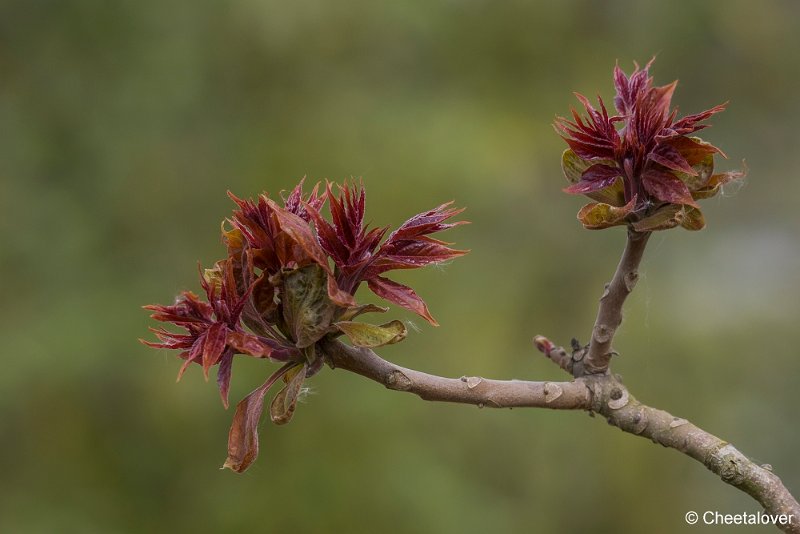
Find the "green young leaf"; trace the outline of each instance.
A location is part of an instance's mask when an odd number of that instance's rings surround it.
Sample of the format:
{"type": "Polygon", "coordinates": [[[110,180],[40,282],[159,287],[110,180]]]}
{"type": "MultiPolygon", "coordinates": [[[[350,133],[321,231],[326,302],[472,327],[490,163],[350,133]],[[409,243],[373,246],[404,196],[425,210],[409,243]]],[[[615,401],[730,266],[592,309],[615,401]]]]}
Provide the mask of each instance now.
{"type": "Polygon", "coordinates": [[[649,232],[669,229],[678,226],[685,219],[683,205],[675,204],[667,204],[647,217],[633,223],[632,225],[635,230],[639,232],[649,232]]]}
{"type": "Polygon", "coordinates": [[[283,377],[286,384],[276,395],[273,399],[270,405],[270,417],[272,422],[277,425],[287,424],[291,419],[295,410],[298,397],[306,377],[307,365],[304,364],[293,368],[283,377]]]}
{"type": "Polygon", "coordinates": [[[350,321],[354,318],[362,314],[375,312],[376,313],[386,313],[390,308],[374,305],[376,304],[365,304],[349,308],[343,312],[339,318],[340,321],[350,321]]]}
{"type": "Polygon", "coordinates": [[[685,216],[680,225],[684,228],[691,231],[697,231],[703,229],[706,224],[701,210],[690,206],[685,206],[684,211],[685,216]]]}
{"type": "Polygon", "coordinates": [[[328,283],[327,276],[322,267],[316,264],[311,264],[284,274],[282,281],[282,303],[284,319],[298,348],[304,348],[314,344],[326,333],[331,323],[336,307],[328,297],[328,283]]]}
{"type": "MultiPolygon", "coordinates": [[[[565,178],[572,184],[578,183],[581,179],[584,172],[590,167],[595,164],[602,164],[612,166],[617,164],[612,160],[600,159],[589,161],[579,157],[573,150],[567,148],[562,155],[562,168],[565,178]]],[[[586,196],[596,201],[614,206],[620,206],[624,205],[624,194],[622,180],[618,179],[613,185],[604,189],[587,194],[586,196]]]]}
{"type": "Polygon", "coordinates": [[[403,340],[407,333],[406,326],[400,321],[394,320],[379,326],[365,323],[346,321],[341,321],[334,324],[351,340],[354,346],[372,348],[395,343],[403,340]]]}
{"type": "Polygon", "coordinates": [[[622,207],[618,207],[603,203],[591,203],[584,206],[578,213],[577,217],[586,229],[603,229],[615,226],[626,224],[625,217],[631,212],[635,205],[636,197],[634,197],[629,203],[622,207]]]}
{"type": "Polygon", "coordinates": [[[714,165],[714,159],[712,154],[707,154],[703,159],[692,166],[697,175],[693,175],[681,172],[672,172],[686,184],[690,191],[695,191],[704,187],[705,187],[713,173],[714,165]]]}

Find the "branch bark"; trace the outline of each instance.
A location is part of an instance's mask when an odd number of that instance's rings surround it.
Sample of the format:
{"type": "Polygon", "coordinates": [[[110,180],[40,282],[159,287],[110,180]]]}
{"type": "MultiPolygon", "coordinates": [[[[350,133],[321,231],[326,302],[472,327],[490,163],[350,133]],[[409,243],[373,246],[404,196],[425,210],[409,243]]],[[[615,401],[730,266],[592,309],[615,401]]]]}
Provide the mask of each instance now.
{"type": "Polygon", "coordinates": [[[622,321],[622,307],[627,297],[632,291],[638,280],[638,267],[642,258],[650,233],[640,233],[629,228],[625,249],[612,279],[601,297],[597,316],[586,356],[575,364],[573,374],[580,376],[584,374],[600,374],[608,372],[611,357],[613,353],[612,348],[613,338],[622,321]]]}
{"type": "MultiPolygon", "coordinates": [[[[612,425],[624,431],[676,450],[700,462],[727,483],[747,493],[760,503],[768,514],[792,516],[791,523],[777,526],[786,532],[800,534],[800,505],[771,469],[754,463],[730,444],[683,419],[644,404],[635,399],[617,377],[609,373],[583,376],[569,382],[544,382],[513,380],[493,380],[477,377],[447,378],[401,367],[383,359],[369,349],[351,347],[333,339],[322,342],[322,349],[330,366],[347,370],[368,378],[393,390],[413,393],[425,400],[460,403],[499,408],[524,407],[537,407],[570,410],[582,410],[600,414],[612,425]]],[[[555,347],[545,338],[537,337],[537,348],[548,348],[548,356],[561,366],[566,351],[560,347],[555,347]]]]}
{"type": "Polygon", "coordinates": [[[576,409],[589,410],[591,406],[591,393],[584,381],[558,382],[543,382],[512,380],[494,380],[478,377],[446,378],[398,366],[383,359],[369,349],[353,347],[336,340],[325,340],[322,348],[331,367],[345,369],[380,383],[388,389],[416,394],[424,400],[460,403],[497,408],[535,407],[572,410],[576,409]]]}

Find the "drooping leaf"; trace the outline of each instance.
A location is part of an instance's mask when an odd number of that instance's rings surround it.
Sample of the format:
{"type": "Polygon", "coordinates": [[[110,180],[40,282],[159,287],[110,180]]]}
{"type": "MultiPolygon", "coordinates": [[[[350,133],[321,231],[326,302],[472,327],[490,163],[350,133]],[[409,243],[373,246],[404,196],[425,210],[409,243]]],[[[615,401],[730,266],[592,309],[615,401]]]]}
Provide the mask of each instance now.
{"type": "Polygon", "coordinates": [[[276,395],[273,399],[270,405],[270,417],[272,422],[277,425],[287,424],[290,421],[294,413],[298,397],[307,374],[307,363],[293,368],[283,377],[286,384],[276,395]]]}
{"type": "Polygon", "coordinates": [[[264,406],[264,398],[269,388],[291,368],[296,366],[296,363],[292,362],[286,364],[270,376],[266,382],[248,395],[241,401],[237,405],[229,433],[227,458],[223,466],[239,473],[244,472],[258,456],[259,449],[258,426],[264,406]]]}
{"type": "Polygon", "coordinates": [[[378,296],[416,313],[425,319],[434,326],[439,326],[430,314],[426,304],[417,294],[414,290],[409,287],[383,277],[377,276],[367,281],[370,289],[378,296]]]}
{"type": "Polygon", "coordinates": [[[635,198],[623,207],[612,206],[604,203],[591,203],[584,206],[579,212],[577,217],[586,229],[603,229],[615,226],[626,224],[625,218],[630,214],[634,207],[635,202],[635,198]]]}
{"type": "Polygon", "coordinates": [[[405,326],[401,321],[395,320],[381,325],[375,325],[367,323],[344,321],[334,323],[351,341],[355,346],[360,347],[374,348],[389,344],[393,344],[403,340],[406,336],[407,330],[405,326]]]}

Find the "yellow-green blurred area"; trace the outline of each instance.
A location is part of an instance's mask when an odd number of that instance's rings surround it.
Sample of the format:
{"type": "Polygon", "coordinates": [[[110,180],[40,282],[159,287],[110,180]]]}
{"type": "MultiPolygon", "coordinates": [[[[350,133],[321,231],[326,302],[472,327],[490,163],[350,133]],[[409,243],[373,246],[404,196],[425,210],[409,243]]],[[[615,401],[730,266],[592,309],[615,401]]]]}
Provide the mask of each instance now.
{"type": "MultiPolygon", "coordinates": [[[[694,532],[682,519],[687,511],[756,512],[760,506],[685,456],[621,432],[584,413],[525,409],[509,411],[429,403],[327,367],[309,382],[313,389],[288,426],[261,425],[261,457],[244,476],[221,470],[232,411],[223,409],[215,386],[194,366],[176,386],[179,361],[173,353],[148,349],[137,342],[152,324],[141,304],[170,302],[179,290],[199,290],[197,261],[207,267],[224,255],[218,227],[234,206],[225,195],[278,194],[306,174],[310,181],[364,177],[370,222],[397,226],[409,216],[454,198],[471,222],[442,236],[473,252],[443,267],[398,274],[426,299],[440,329],[395,308],[386,317],[413,321],[420,329],[380,354],[402,365],[449,376],[561,380],[566,376],[534,350],[530,339],[541,333],[562,344],[588,337],[599,297],[624,245],[624,230],[585,231],[574,217],[585,199],[563,195],[560,156],[565,144],[551,129],[552,119],[576,104],[572,91],[611,98],[614,61],[627,70],[657,54],[652,72],[659,85],[680,78],[674,102],[688,114],[730,99],[730,105],[702,135],[728,152],[717,168],[749,167],[749,177],[703,205],[709,227],[698,234],[676,229],[653,237],[616,343],[615,367],[638,398],[699,424],[775,470],[796,494],[800,493],[800,398],[797,336],[800,307],[799,129],[800,7],[795,1],[553,2],[427,1],[5,1],[0,4],[0,370],[0,533],[203,532],[694,532]]],[[[276,365],[243,357],[234,362],[232,397],[234,403],[262,382],[276,365]]],[[[764,532],[767,527],[737,527],[737,532],[764,532]]]]}

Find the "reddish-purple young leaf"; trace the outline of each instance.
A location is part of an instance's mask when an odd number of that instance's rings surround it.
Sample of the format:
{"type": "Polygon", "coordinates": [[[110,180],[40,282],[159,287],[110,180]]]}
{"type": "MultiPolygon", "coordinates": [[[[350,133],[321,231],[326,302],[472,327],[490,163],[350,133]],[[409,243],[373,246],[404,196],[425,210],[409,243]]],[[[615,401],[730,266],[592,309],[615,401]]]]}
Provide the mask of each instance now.
{"type": "Polygon", "coordinates": [[[180,368],[176,378],[176,383],[180,381],[185,372],[193,361],[198,363],[199,353],[196,353],[193,351],[181,353],[179,356],[185,360],[180,368]]]}
{"type": "Polygon", "coordinates": [[[319,210],[325,202],[325,196],[319,196],[318,191],[320,187],[318,182],[305,200],[302,192],[305,176],[284,200],[284,206],[286,210],[297,215],[307,221],[311,221],[306,209],[306,205],[310,205],[314,209],[319,210]]]}
{"type": "Polygon", "coordinates": [[[382,251],[366,272],[365,277],[367,279],[391,270],[417,268],[432,264],[441,263],[468,253],[468,251],[454,249],[427,238],[418,238],[414,240],[395,242],[382,251]]]}
{"type": "Polygon", "coordinates": [[[203,323],[211,320],[213,312],[213,308],[208,303],[200,301],[198,296],[188,290],[177,297],[174,305],[149,305],[143,306],[143,308],[155,312],[149,316],[153,319],[164,322],[171,322],[176,324],[193,323],[203,323]]]}
{"type": "Polygon", "coordinates": [[[672,173],[658,169],[652,168],[645,172],[643,178],[643,184],[647,192],[657,199],[666,202],[678,204],[686,204],[694,207],[698,207],[689,190],[685,183],[672,173]]]}
{"type": "Polygon", "coordinates": [[[359,276],[372,258],[372,254],[387,230],[382,228],[367,229],[364,223],[365,192],[362,186],[354,184],[339,186],[339,196],[333,193],[332,184],[328,183],[326,192],[329,202],[329,208],[333,224],[328,223],[314,208],[307,207],[308,212],[316,227],[321,247],[334,261],[340,272],[336,274],[339,289],[346,293],[353,294],[361,280],[359,276]]]}
{"type": "Polygon", "coordinates": [[[365,204],[365,192],[363,187],[355,184],[340,186],[340,197],[334,195],[331,188],[332,183],[326,183],[326,190],[331,214],[338,239],[351,249],[356,247],[358,238],[363,234],[363,223],[365,204]]]}
{"type": "Polygon", "coordinates": [[[699,123],[706,120],[715,114],[724,111],[727,106],[727,102],[713,107],[697,114],[689,115],[680,119],[673,124],[671,128],[681,135],[685,135],[705,128],[709,125],[700,125],[699,123]]]}
{"type": "Polygon", "coordinates": [[[409,287],[380,276],[377,276],[367,281],[369,288],[378,296],[416,313],[425,319],[434,326],[438,326],[438,324],[433,318],[423,300],[409,287]]]}
{"type": "Polygon", "coordinates": [[[368,279],[393,269],[401,269],[416,268],[431,264],[444,262],[467,253],[468,251],[453,249],[446,242],[432,238],[429,234],[446,230],[466,223],[466,221],[447,223],[446,220],[461,213],[463,209],[450,208],[452,201],[431,210],[416,215],[408,220],[389,236],[386,241],[374,254],[369,267],[364,272],[363,278],[368,279]]]}
{"type": "Polygon", "coordinates": [[[708,143],[697,137],[676,136],[663,143],[670,145],[682,155],[689,165],[693,166],[704,160],[706,156],[718,153],[723,157],[727,157],[720,149],[708,143]]]}
{"type": "MultiPolygon", "coordinates": [[[[594,163],[579,157],[572,149],[565,149],[562,155],[562,169],[564,176],[571,185],[577,183],[581,180],[583,173],[594,163]]],[[[609,204],[615,206],[620,206],[625,205],[623,185],[623,181],[618,179],[614,181],[612,185],[607,188],[594,192],[588,193],[586,196],[596,201],[609,204]]],[[[616,166],[614,160],[601,160],[597,162],[610,166],[616,166]]]]}
{"type": "Polygon", "coordinates": [[[239,473],[244,472],[258,456],[259,449],[258,426],[264,406],[264,398],[269,388],[291,368],[297,366],[294,361],[286,364],[270,376],[266,382],[251,393],[241,401],[237,405],[228,439],[228,455],[223,467],[239,473]]]}
{"type": "Polygon", "coordinates": [[[202,365],[205,378],[208,380],[208,372],[211,366],[217,364],[224,350],[227,333],[227,329],[224,324],[215,321],[206,332],[203,346],[202,365]]]}
{"type": "Polygon", "coordinates": [[[318,242],[308,222],[297,215],[281,208],[269,199],[270,205],[281,229],[297,243],[313,261],[320,265],[326,272],[331,273],[331,270],[324,252],[320,247],[318,242]]]}
{"type": "Polygon", "coordinates": [[[724,109],[724,104],[687,117],[677,118],[677,110],[669,109],[677,82],[655,87],[648,72],[653,60],[642,69],[637,66],[629,77],[616,65],[613,76],[616,93],[614,103],[620,115],[609,118],[600,100],[601,110],[594,109],[585,97],[578,95],[586,114],[580,115],[573,110],[573,121],[558,117],[553,125],[571,148],[562,157],[562,167],[571,183],[565,192],[585,194],[601,203],[584,207],[579,216],[590,228],[609,227],[605,219],[614,215],[602,205],[620,206],[623,201],[617,200],[614,189],[618,188],[624,195],[624,202],[628,203],[634,196],[638,197],[637,213],[649,210],[651,205],[664,202],[695,207],[694,199],[713,194],[706,184],[713,169],[713,155],[721,150],[698,139],[685,136],[708,126],[702,122],[724,109]],[[590,162],[626,170],[610,186],[607,182],[575,177],[575,172],[590,162]]]}
{"type": "Polygon", "coordinates": [[[681,154],[678,150],[667,144],[662,144],[656,150],[650,153],[648,157],[652,161],[669,169],[695,176],[698,174],[681,154]]]}
{"type": "Polygon", "coordinates": [[[576,97],[580,100],[589,116],[585,122],[574,109],[572,113],[574,122],[558,116],[554,124],[556,130],[574,151],[581,157],[585,159],[614,159],[620,143],[620,137],[614,125],[618,117],[608,117],[607,111],[601,99],[598,98],[601,108],[601,112],[596,111],[584,96],[576,93],[576,97]]]}
{"type": "Polygon", "coordinates": [[[258,336],[242,331],[229,331],[227,334],[227,344],[236,350],[237,352],[259,358],[269,357],[274,350],[281,347],[276,347],[277,343],[273,342],[275,345],[268,343],[266,339],[259,338],[258,336]]]}
{"type": "Polygon", "coordinates": [[[581,180],[562,190],[571,194],[583,194],[595,192],[606,188],[614,184],[618,177],[622,174],[618,168],[602,164],[594,164],[584,171],[581,177],[581,180]]]}
{"type": "Polygon", "coordinates": [[[666,117],[669,113],[671,100],[678,82],[676,80],[669,84],[663,86],[651,88],[646,94],[646,98],[648,99],[647,106],[649,108],[649,112],[655,117],[666,117]]]}
{"type": "Polygon", "coordinates": [[[334,277],[329,274],[327,280],[327,293],[330,300],[338,306],[348,308],[356,305],[356,301],[352,295],[344,291],[339,288],[334,277]]]}
{"type": "Polygon", "coordinates": [[[176,349],[186,349],[191,347],[195,339],[195,336],[184,334],[179,334],[170,332],[163,329],[149,328],[149,330],[155,334],[159,338],[160,342],[156,343],[141,339],[138,340],[145,345],[153,348],[176,349]]]}
{"type": "Polygon", "coordinates": [[[461,221],[450,223],[445,223],[446,220],[462,213],[465,209],[449,208],[453,204],[453,200],[426,212],[415,215],[402,224],[399,228],[390,235],[387,241],[400,240],[407,240],[438,232],[467,223],[467,221],[461,221]]]}
{"type": "Polygon", "coordinates": [[[322,216],[319,211],[311,206],[306,206],[306,210],[314,224],[316,229],[320,244],[325,252],[333,259],[335,264],[341,268],[346,265],[349,254],[347,246],[340,240],[335,228],[326,220],[322,216]]]}
{"type": "Polygon", "coordinates": [[[655,58],[652,58],[642,70],[639,69],[638,64],[634,63],[636,68],[628,78],[617,63],[614,70],[614,82],[616,90],[616,95],[614,99],[616,109],[622,115],[626,115],[631,112],[636,102],[639,95],[647,91],[652,84],[652,78],[649,77],[648,71],[655,58]]]}
{"type": "Polygon", "coordinates": [[[228,409],[229,405],[229,393],[233,356],[233,350],[226,350],[220,359],[220,364],[217,371],[217,382],[221,398],[225,409],[228,409]]]}

